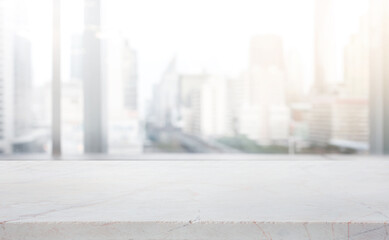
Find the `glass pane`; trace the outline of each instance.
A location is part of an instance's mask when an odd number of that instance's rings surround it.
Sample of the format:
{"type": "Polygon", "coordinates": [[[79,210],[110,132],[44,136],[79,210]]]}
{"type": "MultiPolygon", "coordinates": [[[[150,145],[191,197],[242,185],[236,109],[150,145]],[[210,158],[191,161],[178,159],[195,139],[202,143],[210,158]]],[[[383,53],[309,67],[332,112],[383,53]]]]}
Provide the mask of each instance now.
{"type": "Polygon", "coordinates": [[[63,154],[68,155],[81,154],[84,152],[83,139],[83,112],[84,108],[83,77],[83,37],[84,27],[83,20],[84,5],[82,1],[67,0],[69,1],[61,1],[62,12],[61,39],[61,81],[62,79],[61,89],[62,99],[61,103],[62,131],[62,150],[63,154]]]}
{"type": "MultiPolygon", "coordinates": [[[[144,93],[149,96],[145,117],[145,152],[180,152],[207,153],[211,152],[244,153],[309,153],[313,154],[330,153],[368,153],[368,130],[369,30],[368,1],[363,0],[350,2],[345,0],[337,1],[328,0],[268,1],[215,1],[166,1],[156,4],[159,10],[145,15],[128,14],[131,20],[123,21],[123,29],[128,29],[134,42],[138,42],[139,53],[144,61],[140,73],[144,93]],[[126,22],[143,23],[137,26],[128,26],[126,22]],[[142,32],[140,28],[148,30],[142,32]]],[[[143,4],[131,2],[125,11],[143,12],[151,2],[143,4]]]]}
{"type": "Polygon", "coordinates": [[[0,0],[0,153],[4,154],[21,153],[49,153],[51,148],[51,57],[52,44],[51,40],[52,32],[51,17],[51,0],[45,0],[29,1],[25,0],[0,0]]]}
{"type": "Polygon", "coordinates": [[[298,0],[294,1],[236,0],[227,1],[213,0],[147,0],[143,1],[101,0],[63,1],[63,98],[63,145],[65,154],[88,153],[130,154],[137,153],[273,153],[278,154],[369,153],[369,106],[368,95],[372,72],[370,60],[373,43],[368,35],[373,28],[372,17],[379,23],[383,22],[383,14],[378,16],[373,1],[363,0],[354,1],[342,0],[298,0]]]}

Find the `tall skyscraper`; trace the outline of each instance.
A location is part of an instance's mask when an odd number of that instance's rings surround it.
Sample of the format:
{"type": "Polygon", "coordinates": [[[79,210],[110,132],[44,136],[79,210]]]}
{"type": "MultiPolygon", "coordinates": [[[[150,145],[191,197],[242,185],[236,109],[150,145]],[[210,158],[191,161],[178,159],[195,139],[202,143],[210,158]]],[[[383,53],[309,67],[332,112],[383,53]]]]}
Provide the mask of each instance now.
{"type": "MultiPolygon", "coordinates": [[[[331,79],[327,77],[332,75],[333,63],[336,58],[319,48],[326,48],[331,51],[329,43],[323,43],[320,39],[316,39],[316,67],[316,78],[315,87],[312,98],[312,106],[309,123],[310,129],[310,141],[313,145],[324,146],[333,146],[345,149],[366,152],[368,148],[368,103],[367,99],[368,95],[369,71],[369,50],[368,27],[367,20],[364,16],[360,21],[359,31],[351,36],[349,41],[344,50],[344,82],[340,88],[339,86],[337,95],[330,93],[331,79]]],[[[326,17],[331,16],[330,9],[330,2],[326,1],[321,2],[317,4],[325,4],[324,10],[317,9],[316,23],[320,23],[324,19],[328,20],[320,26],[324,29],[321,31],[328,31],[326,35],[318,33],[321,38],[331,37],[328,24],[334,24],[326,17]],[[326,12],[327,11],[326,15],[322,15],[326,12]]]]}
{"type": "Polygon", "coordinates": [[[283,42],[281,37],[276,35],[260,35],[254,36],[251,40],[249,57],[250,55],[250,67],[260,67],[265,68],[274,67],[280,69],[284,69],[283,42]]]}
{"type": "Polygon", "coordinates": [[[346,97],[361,98],[367,99],[368,97],[370,73],[369,56],[369,27],[368,20],[367,16],[362,16],[360,22],[359,31],[351,36],[349,42],[345,47],[344,54],[344,91],[343,95],[346,97]]]}
{"type": "Polygon", "coordinates": [[[286,73],[287,91],[286,89],[287,95],[287,103],[290,104],[297,102],[302,101],[304,97],[304,83],[303,68],[301,56],[299,52],[294,49],[290,49],[287,53],[285,57],[286,61],[286,73]]]}
{"type": "Polygon", "coordinates": [[[141,150],[141,137],[140,122],[137,103],[138,92],[137,81],[137,59],[135,50],[130,46],[129,41],[120,35],[116,35],[112,34],[106,42],[107,50],[107,68],[106,72],[108,93],[108,137],[109,153],[123,154],[130,153],[139,153],[141,150]]]}
{"type": "Polygon", "coordinates": [[[232,131],[229,120],[229,107],[231,107],[228,100],[228,83],[226,77],[209,76],[204,84],[201,89],[200,96],[200,131],[202,136],[207,137],[219,137],[228,136],[232,135],[232,131]]]}
{"type": "Polygon", "coordinates": [[[373,154],[389,154],[389,66],[389,1],[387,0],[370,0],[370,30],[369,34],[370,38],[370,98],[369,100],[370,104],[369,108],[370,116],[370,152],[373,154]]]}
{"type": "Polygon", "coordinates": [[[83,43],[84,52],[83,63],[84,115],[84,149],[85,153],[103,153],[107,152],[107,114],[106,91],[106,83],[104,73],[105,62],[103,65],[103,46],[101,38],[101,4],[100,0],[85,0],[85,9],[84,13],[85,27],[83,43]]]}
{"type": "Polygon", "coordinates": [[[201,93],[202,89],[208,78],[208,74],[181,74],[179,78],[178,88],[179,110],[182,122],[182,128],[184,132],[194,135],[201,135],[201,93]]]}
{"type": "Polygon", "coordinates": [[[9,9],[7,9],[7,0],[0,0],[0,153],[11,153],[12,151],[13,120],[12,115],[12,103],[13,105],[12,93],[13,89],[12,84],[13,83],[12,78],[13,77],[12,70],[13,66],[12,55],[12,38],[9,29],[9,16],[6,15],[9,13],[9,9]]]}
{"type": "Polygon", "coordinates": [[[362,17],[360,22],[359,31],[351,36],[349,41],[344,50],[344,82],[339,90],[338,96],[329,97],[332,101],[325,102],[321,102],[321,105],[314,103],[314,109],[312,109],[312,117],[317,117],[311,123],[311,140],[314,142],[320,142],[320,136],[327,136],[326,141],[321,141],[324,144],[336,146],[343,148],[353,149],[359,151],[366,151],[368,148],[368,105],[369,63],[369,56],[368,25],[366,17],[362,17]],[[330,115],[320,115],[320,109],[327,109],[330,115]],[[330,126],[329,130],[324,126],[330,126]]]}
{"type": "Polygon", "coordinates": [[[81,154],[84,152],[83,115],[84,110],[83,101],[84,98],[83,93],[84,92],[83,85],[83,59],[84,55],[83,46],[83,34],[78,33],[71,36],[69,49],[70,55],[67,56],[69,62],[68,69],[70,70],[63,72],[68,72],[69,76],[64,76],[61,85],[61,109],[62,113],[61,122],[61,136],[63,140],[61,144],[61,151],[65,154],[81,154]]]}
{"type": "Polygon", "coordinates": [[[4,138],[3,146],[4,152],[10,153],[13,152],[25,152],[42,151],[41,146],[36,145],[36,135],[33,134],[33,117],[32,104],[33,100],[32,85],[32,60],[31,56],[32,50],[32,45],[27,33],[29,28],[28,10],[23,1],[10,1],[2,0],[0,3],[0,25],[0,59],[0,68],[2,68],[0,72],[1,91],[0,95],[1,101],[0,114],[1,124],[5,128],[0,131],[1,138],[4,138]]]}
{"type": "Polygon", "coordinates": [[[159,83],[154,87],[153,102],[152,110],[153,120],[153,124],[158,127],[179,127],[179,122],[181,117],[180,106],[181,102],[179,96],[180,92],[179,88],[181,87],[179,73],[178,75],[177,69],[176,58],[174,57],[169,63],[167,67],[163,73],[162,77],[159,83]]]}
{"type": "Polygon", "coordinates": [[[5,88],[4,90],[5,73],[4,75],[5,68],[4,64],[5,52],[5,41],[4,37],[5,33],[4,31],[5,27],[5,19],[4,15],[5,9],[4,4],[4,0],[0,0],[0,87],[1,85],[0,92],[0,99],[1,97],[0,106],[0,152],[4,154],[6,146],[6,141],[4,132],[5,130],[4,121],[5,115],[4,110],[5,112],[4,96],[5,88]]]}
{"type": "Polygon", "coordinates": [[[314,46],[315,56],[315,76],[313,88],[314,94],[323,94],[327,93],[331,91],[330,86],[336,79],[336,72],[335,49],[334,33],[333,0],[315,0],[315,30],[314,46]]]}
{"type": "Polygon", "coordinates": [[[31,44],[29,40],[22,36],[16,34],[13,41],[14,47],[13,59],[14,61],[14,127],[14,134],[15,140],[29,134],[32,129],[31,115],[32,115],[31,109],[30,105],[32,101],[32,89],[31,58],[31,44]]]}
{"type": "Polygon", "coordinates": [[[123,75],[123,84],[124,106],[129,110],[134,111],[138,111],[138,70],[137,57],[136,50],[132,49],[128,41],[125,41],[123,45],[122,67],[123,75]]]}
{"type": "Polygon", "coordinates": [[[331,140],[333,126],[332,122],[333,114],[333,108],[335,100],[332,96],[322,95],[318,95],[320,96],[315,96],[312,100],[312,107],[310,111],[309,118],[309,140],[312,145],[317,146],[324,147],[328,145],[331,140]]]}
{"type": "Polygon", "coordinates": [[[311,144],[323,147],[328,145],[331,140],[333,126],[332,122],[333,114],[333,106],[336,101],[332,93],[332,87],[336,79],[336,64],[334,30],[333,0],[315,0],[314,23],[314,79],[313,88],[311,89],[312,99],[312,108],[310,112],[309,123],[309,130],[310,128],[309,139],[311,144]]]}
{"type": "Polygon", "coordinates": [[[39,135],[36,134],[34,127],[32,106],[33,99],[32,72],[32,45],[30,40],[21,34],[15,33],[13,39],[13,82],[13,126],[14,130],[13,137],[13,151],[22,153],[39,152],[43,152],[43,146],[37,142],[39,135]]]}
{"type": "Polygon", "coordinates": [[[240,112],[242,107],[249,102],[250,97],[248,93],[249,93],[249,76],[247,72],[242,72],[239,76],[228,79],[227,86],[227,94],[228,98],[227,102],[228,106],[229,124],[229,128],[233,135],[238,135],[240,132],[239,126],[240,122],[240,112]]]}
{"type": "Polygon", "coordinates": [[[265,145],[277,142],[284,142],[288,139],[289,113],[286,104],[286,83],[283,44],[282,37],[275,35],[260,35],[252,38],[250,48],[250,62],[248,78],[249,84],[248,92],[249,98],[249,102],[242,107],[240,128],[247,130],[242,130],[242,134],[248,135],[259,143],[265,145]],[[251,124],[253,121],[255,125],[251,124]]]}
{"type": "Polygon", "coordinates": [[[76,34],[71,37],[71,47],[70,52],[71,50],[70,61],[70,76],[71,80],[82,80],[83,74],[83,65],[82,61],[83,57],[83,41],[82,34],[76,34]]]}
{"type": "Polygon", "coordinates": [[[283,47],[283,42],[281,37],[276,35],[260,35],[252,38],[250,46],[250,64],[249,68],[250,76],[250,96],[251,104],[260,105],[273,104],[271,105],[285,104],[286,87],[285,70],[283,47]]]}

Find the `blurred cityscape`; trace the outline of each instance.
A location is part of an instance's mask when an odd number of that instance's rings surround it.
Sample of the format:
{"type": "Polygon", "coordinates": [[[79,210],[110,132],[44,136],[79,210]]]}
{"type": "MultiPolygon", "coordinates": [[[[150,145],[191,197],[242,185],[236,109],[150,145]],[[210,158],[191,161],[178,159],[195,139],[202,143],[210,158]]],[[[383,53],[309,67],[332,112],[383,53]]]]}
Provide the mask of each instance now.
{"type": "MultiPolygon", "coordinates": [[[[332,16],[332,0],[316,0],[314,12],[313,77],[311,86],[306,89],[301,52],[286,45],[285,38],[276,34],[255,34],[249,40],[249,50],[242,47],[241,51],[247,51],[248,63],[238,75],[218,74],[206,70],[195,73],[180,69],[180,56],[172,58],[152,90],[152,95],[143,105],[139,103],[139,55],[129,38],[119,33],[113,33],[106,37],[97,35],[100,27],[100,0],[86,0],[85,11],[85,28],[81,33],[71,35],[62,51],[70,53],[62,57],[64,68],[69,70],[63,76],[61,89],[62,133],[62,147],[65,154],[104,152],[113,154],[154,153],[166,152],[171,153],[268,153],[291,154],[355,153],[364,154],[369,152],[369,83],[376,74],[380,74],[383,70],[371,62],[381,61],[379,53],[384,51],[383,36],[388,33],[383,26],[384,12],[384,0],[371,0],[368,13],[360,17],[359,28],[349,39],[342,52],[343,81],[336,81],[337,56],[334,49],[335,34],[332,16]]],[[[29,28],[30,18],[23,0],[12,1],[0,0],[0,152],[5,154],[18,153],[47,153],[51,151],[51,71],[47,70],[46,80],[34,82],[34,61],[40,57],[38,51],[33,51],[33,42],[25,30],[29,28]]]]}

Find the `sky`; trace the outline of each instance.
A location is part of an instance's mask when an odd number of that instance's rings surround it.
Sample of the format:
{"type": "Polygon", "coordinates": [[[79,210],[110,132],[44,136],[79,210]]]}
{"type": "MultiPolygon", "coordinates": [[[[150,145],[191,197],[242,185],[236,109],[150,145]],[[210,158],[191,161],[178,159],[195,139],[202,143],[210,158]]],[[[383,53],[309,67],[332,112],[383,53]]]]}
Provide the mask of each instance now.
{"type": "MultiPolygon", "coordinates": [[[[103,8],[103,37],[107,38],[118,33],[128,38],[132,46],[137,52],[139,60],[139,97],[142,104],[151,96],[152,86],[159,81],[163,72],[172,58],[176,55],[179,65],[179,70],[184,73],[196,73],[205,70],[211,73],[235,76],[239,74],[247,68],[250,37],[260,34],[277,34],[283,37],[286,50],[291,49],[299,53],[302,59],[304,80],[307,89],[312,82],[313,74],[314,0],[176,0],[102,0],[103,8]]],[[[36,0],[32,1],[20,0],[24,2],[29,20],[27,34],[31,38],[33,46],[33,69],[35,84],[50,81],[51,45],[51,0],[36,0]]],[[[337,52],[338,75],[340,80],[342,75],[342,56],[343,48],[351,34],[357,31],[360,16],[368,10],[368,0],[335,0],[334,15],[336,20],[335,33],[337,52]]],[[[63,76],[66,81],[70,72],[68,57],[71,35],[83,32],[83,1],[77,0],[62,1],[62,18],[63,76]]]]}
{"type": "MultiPolygon", "coordinates": [[[[125,1],[119,0],[110,0],[105,19],[108,30],[120,32],[129,38],[132,45],[138,52],[140,72],[141,92],[148,97],[153,84],[160,80],[162,73],[173,56],[177,56],[180,72],[200,72],[204,70],[216,74],[237,75],[247,68],[250,37],[260,34],[277,34],[283,37],[286,50],[290,49],[299,53],[302,59],[306,89],[312,83],[313,75],[314,1],[310,0],[206,0],[144,0],[140,1],[132,0],[125,1]]],[[[348,41],[350,34],[357,31],[360,17],[368,10],[367,0],[335,0],[334,5],[334,15],[337,23],[334,30],[337,47],[338,76],[340,81],[343,74],[342,69],[343,59],[342,55],[344,46],[348,41]]]]}

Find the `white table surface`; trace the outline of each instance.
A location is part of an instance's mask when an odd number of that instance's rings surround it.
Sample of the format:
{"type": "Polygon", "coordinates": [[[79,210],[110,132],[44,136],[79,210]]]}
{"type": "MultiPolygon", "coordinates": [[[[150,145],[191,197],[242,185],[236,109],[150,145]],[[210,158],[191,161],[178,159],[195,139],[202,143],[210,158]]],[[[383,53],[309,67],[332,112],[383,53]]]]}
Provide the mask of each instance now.
{"type": "Polygon", "coordinates": [[[386,224],[389,220],[389,161],[368,158],[363,160],[301,161],[35,161],[0,161],[0,239],[178,239],[387,239],[389,230],[386,224]]]}

